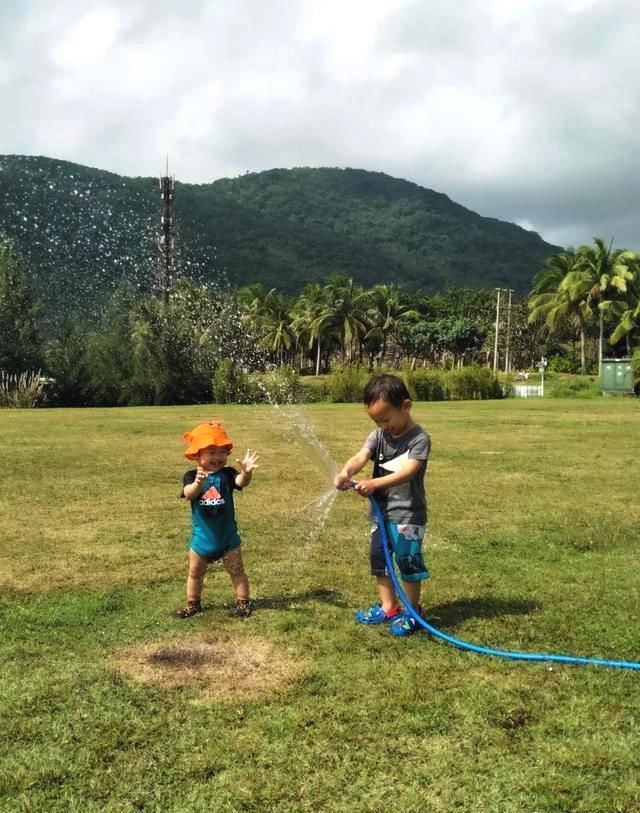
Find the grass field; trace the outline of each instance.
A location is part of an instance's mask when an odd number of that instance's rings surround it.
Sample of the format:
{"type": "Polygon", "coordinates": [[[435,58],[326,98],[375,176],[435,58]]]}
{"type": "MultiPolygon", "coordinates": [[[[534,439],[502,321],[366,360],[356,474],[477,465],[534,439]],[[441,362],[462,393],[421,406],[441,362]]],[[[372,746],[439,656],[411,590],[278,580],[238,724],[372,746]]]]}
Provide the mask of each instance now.
{"type": "MultiPolygon", "coordinates": [[[[279,811],[283,813],[403,811],[635,813],[640,810],[640,673],[596,668],[515,663],[464,653],[420,634],[399,642],[383,630],[359,628],[353,612],[374,599],[367,558],[365,503],[353,493],[338,495],[322,529],[313,507],[299,508],[329,488],[326,466],[297,430],[301,419],[269,407],[215,407],[0,411],[2,533],[0,544],[0,810],[74,813],[279,811]],[[250,488],[237,497],[237,510],[257,611],[246,622],[229,618],[230,584],[224,571],[213,569],[205,586],[206,613],[186,622],[169,617],[184,598],[188,509],[178,498],[184,468],[182,432],[210,416],[224,419],[238,450],[259,447],[263,462],[250,488]]],[[[433,437],[428,480],[430,515],[427,554],[432,578],[424,596],[431,623],[456,636],[495,647],[631,660],[640,659],[638,488],[640,480],[640,404],[624,399],[415,404],[415,416],[433,437]]],[[[360,406],[319,404],[304,407],[304,414],[336,462],[357,450],[372,426],[360,406]]]]}

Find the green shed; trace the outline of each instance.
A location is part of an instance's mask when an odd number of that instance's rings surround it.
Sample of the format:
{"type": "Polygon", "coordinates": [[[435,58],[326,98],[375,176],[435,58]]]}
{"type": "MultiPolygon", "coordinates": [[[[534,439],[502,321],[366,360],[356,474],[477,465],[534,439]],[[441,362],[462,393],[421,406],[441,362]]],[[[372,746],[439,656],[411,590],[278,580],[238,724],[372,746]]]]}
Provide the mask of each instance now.
{"type": "Polygon", "coordinates": [[[600,384],[602,392],[610,392],[633,393],[634,389],[633,382],[632,366],[630,357],[621,359],[603,359],[601,367],[600,384]]]}

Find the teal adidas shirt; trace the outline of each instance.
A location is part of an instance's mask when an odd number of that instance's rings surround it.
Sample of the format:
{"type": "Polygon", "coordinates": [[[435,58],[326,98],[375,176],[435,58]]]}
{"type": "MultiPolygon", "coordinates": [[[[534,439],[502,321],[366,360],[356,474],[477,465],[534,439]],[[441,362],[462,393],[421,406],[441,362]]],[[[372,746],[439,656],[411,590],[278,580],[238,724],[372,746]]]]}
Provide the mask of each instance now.
{"type": "MultiPolygon", "coordinates": [[[[233,490],[243,490],[234,483],[239,473],[235,468],[227,466],[214,473],[208,474],[204,481],[199,495],[191,501],[192,521],[192,536],[190,545],[195,548],[207,549],[224,544],[230,534],[237,532],[233,496],[233,490]]],[[[183,480],[183,490],[180,496],[184,497],[184,487],[195,482],[197,470],[193,469],[185,472],[183,480]]]]}

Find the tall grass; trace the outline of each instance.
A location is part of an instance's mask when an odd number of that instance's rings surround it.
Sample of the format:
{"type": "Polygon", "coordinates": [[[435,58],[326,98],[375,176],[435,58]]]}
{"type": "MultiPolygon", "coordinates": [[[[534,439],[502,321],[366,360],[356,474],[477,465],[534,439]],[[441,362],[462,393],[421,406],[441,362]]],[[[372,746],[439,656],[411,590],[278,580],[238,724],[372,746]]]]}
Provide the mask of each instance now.
{"type": "Polygon", "coordinates": [[[19,374],[12,374],[0,369],[0,408],[34,408],[42,400],[45,384],[40,372],[29,371],[19,374]]]}

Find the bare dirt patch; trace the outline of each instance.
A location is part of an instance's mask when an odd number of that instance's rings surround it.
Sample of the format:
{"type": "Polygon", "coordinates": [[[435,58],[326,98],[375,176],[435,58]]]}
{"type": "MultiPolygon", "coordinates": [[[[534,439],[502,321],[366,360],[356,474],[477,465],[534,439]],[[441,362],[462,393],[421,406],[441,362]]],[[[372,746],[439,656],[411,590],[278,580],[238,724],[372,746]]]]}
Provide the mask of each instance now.
{"type": "Polygon", "coordinates": [[[211,637],[149,644],[118,651],[111,660],[118,669],[136,681],[156,684],[168,688],[176,688],[192,685],[198,687],[208,698],[221,699],[271,695],[282,692],[309,673],[308,665],[280,650],[273,643],[257,638],[244,638],[236,640],[229,636],[217,638],[211,637]]]}

